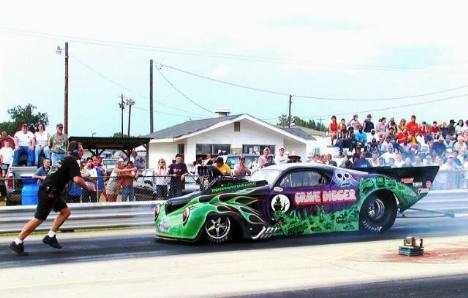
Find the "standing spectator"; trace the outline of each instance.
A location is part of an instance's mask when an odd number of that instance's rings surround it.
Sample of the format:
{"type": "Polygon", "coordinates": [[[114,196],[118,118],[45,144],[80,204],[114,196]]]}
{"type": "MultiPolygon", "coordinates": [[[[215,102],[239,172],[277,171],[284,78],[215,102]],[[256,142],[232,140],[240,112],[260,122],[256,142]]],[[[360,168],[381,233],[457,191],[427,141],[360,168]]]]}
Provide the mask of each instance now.
{"type": "Polygon", "coordinates": [[[169,169],[168,174],[172,176],[171,179],[170,184],[169,197],[177,197],[182,195],[182,191],[184,187],[185,182],[185,178],[188,174],[187,166],[183,161],[183,157],[181,154],[177,154],[175,160],[176,162],[170,165],[169,169]]]}
{"type": "Polygon", "coordinates": [[[250,176],[251,174],[251,172],[246,165],[246,161],[244,156],[241,156],[240,158],[240,162],[234,169],[234,176],[242,178],[246,176],[250,176]]]}
{"type": "Polygon", "coordinates": [[[279,149],[278,154],[275,159],[275,163],[277,164],[281,164],[289,162],[288,161],[288,157],[286,153],[285,152],[285,148],[284,146],[280,146],[279,149]]]}
{"type": "Polygon", "coordinates": [[[49,133],[45,130],[45,126],[43,123],[39,123],[37,127],[38,130],[35,133],[35,139],[36,143],[35,148],[35,165],[37,166],[39,163],[39,157],[41,152],[43,152],[45,156],[45,158],[50,159],[50,151],[48,146],[48,142],[50,137],[49,133]]]}
{"type": "Polygon", "coordinates": [[[37,179],[37,184],[40,186],[45,179],[48,174],[50,170],[51,163],[50,159],[46,158],[43,161],[43,165],[37,169],[37,170],[32,177],[33,179],[37,179]]]}
{"type": "Polygon", "coordinates": [[[15,148],[13,160],[13,165],[16,166],[19,164],[20,158],[22,153],[27,153],[27,165],[31,167],[34,163],[34,147],[35,145],[34,134],[28,130],[28,125],[25,123],[23,123],[20,131],[16,132],[14,136],[15,144],[15,148]]]}
{"type": "Polygon", "coordinates": [[[113,168],[106,186],[106,201],[109,202],[116,202],[118,194],[120,189],[120,185],[118,180],[121,172],[124,168],[124,161],[121,157],[117,162],[116,166],[113,168]]]}
{"type": "Polygon", "coordinates": [[[63,133],[63,124],[60,123],[56,125],[56,133],[50,137],[49,142],[49,146],[51,153],[51,157],[53,167],[55,164],[66,156],[66,150],[68,142],[68,137],[67,135],[63,133]]]}
{"type": "Polygon", "coordinates": [[[101,194],[104,194],[105,197],[105,186],[104,181],[105,171],[103,167],[102,168],[102,163],[101,158],[97,156],[93,156],[92,161],[93,159],[93,164],[96,171],[97,177],[97,202],[101,201],[100,200],[101,194]]]}
{"type": "MultiPolygon", "coordinates": [[[[338,125],[337,121],[336,116],[333,115],[331,118],[331,121],[329,125],[328,130],[331,140],[331,144],[332,146],[334,145],[333,141],[337,139],[338,135],[338,125]]],[[[277,162],[276,162],[277,164],[279,163],[277,162]]]]}
{"type": "Polygon", "coordinates": [[[406,119],[402,118],[399,123],[398,127],[397,131],[398,129],[398,132],[407,132],[407,130],[406,119]]]}
{"type": "Polygon", "coordinates": [[[389,131],[390,131],[392,128],[395,133],[396,133],[398,129],[397,125],[394,119],[394,117],[391,117],[388,122],[386,126],[386,130],[389,131]]]}
{"type": "Polygon", "coordinates": [[[134,188],[133,184],[137,174],[137,168],[135,167],[134,166],[132,161],[128,161],[126,167],[122,173],[123,176],[121,181],[122,191],[121,200],[122,202],[127,201],[135,201],[134,188]]]}
{"type": "Polygon", "coordinates": [[[407,123],[406,128],[408,133],[410,137],[414,137],[414,139],[419,131],[419,126],[417,122],[416,121],[416,116],[414,115],[411,116],[411,121],[407,123]]]}
{"type": "Polygon", "coordinates": [[[387,118],[383,117],[378,120],[378,121],[375,128],[377,134],[381,133],[385,133],[386,131],[386,119],[387,118]]]}
{"type": "Polygon", "coordinates": [[[218,157],[216,160],[216,167],[222,174],[222,175],[226,176],[230,176],[232,173],[231,169],[230,168],[227,164],[225,164],[223,159],[222,157],[218,157]]]}
{"type": "Polygon", "coordinates": [[[168,194],[168,185],[169,181],[168,177],[165,177],[168,175],[168,171],[165,160],[161,158],[162,159],[159,159],[156,171],[156,191],[158,198],[165,199],[167,198],[168,194]]]}
{"type": "Polygon", "coordinates": [[[372,115],[370,114],[369,113],[363,123],[363,131],[366,133],[370,133],[373,129],[375,133],[374,127],[375,129],[374,124],[371,120],[372,119],[372,115]]]}
{"type": "Polygon", "coordinates": [[[354,131],[356,131],[362,126],[358,119],[358,115],[356,114],[354,114],[352,119],[348,122],[348,127],[353,127],[354,131]]]}
{"type": "Polygon", "coordinates": [[[270,165],[269,160],[268,162],[268,157],[270,153],[270,151],[269,147],[265,147],[263,150],[263,155],[260,156],[258,160],[258,169],[261,169],[265,167],[270,165]]]}
{"type": "Polygon", "coordinates": [[[8,140],[4,140],[3,142],[3,146],[0,150],[1,169],[3,173],[3,176],[5,176],[8,169],[11,164],[12,164],[14,151],[13,150],[10,146],[10,142],[8,140]]]}
{"type": "MultiPolygon", "coordinates": [[[[81,172],[81,176],[87,181],[92,183],[92,184],[96,186],[97,184],[97,174],[92,158],[88,158],[84,167],[81,172]]],[[[97,202],[97,195],[96,190],[92,191],[87,190],[83,188],[82,197],[82,201],[85,202],[97,202]]]]}

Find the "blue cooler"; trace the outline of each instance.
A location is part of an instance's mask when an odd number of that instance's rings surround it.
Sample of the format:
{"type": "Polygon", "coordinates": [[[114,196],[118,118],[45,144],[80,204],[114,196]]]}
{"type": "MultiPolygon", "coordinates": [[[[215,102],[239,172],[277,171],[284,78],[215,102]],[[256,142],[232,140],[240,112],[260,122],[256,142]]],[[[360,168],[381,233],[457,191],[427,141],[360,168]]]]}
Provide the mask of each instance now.
{"type": "Polygon", "coordinates": [[[22,177],[23,181],[23,187],[21,193],[21,199],[22,205],[37,205],[38,201],[38,191],[39,187],[37,184],[37,180],[32,178],[31,176],[24,176],[22,177]]]}

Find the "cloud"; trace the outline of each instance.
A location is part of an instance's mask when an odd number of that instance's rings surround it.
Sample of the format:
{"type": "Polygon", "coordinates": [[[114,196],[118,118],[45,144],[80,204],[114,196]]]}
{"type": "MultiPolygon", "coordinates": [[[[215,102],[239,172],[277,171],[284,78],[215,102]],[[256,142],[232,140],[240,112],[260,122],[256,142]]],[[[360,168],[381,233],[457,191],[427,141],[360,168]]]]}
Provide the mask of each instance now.
{"type": "Polygon", "coordinates": [[[229,75],[230,71],[230,67],[228,65],[224,64],[218,64],[220,65],[216,65],[212,70],[210,74],[213,77],[218,79],[222,79],[226,78],[229,75]]]}

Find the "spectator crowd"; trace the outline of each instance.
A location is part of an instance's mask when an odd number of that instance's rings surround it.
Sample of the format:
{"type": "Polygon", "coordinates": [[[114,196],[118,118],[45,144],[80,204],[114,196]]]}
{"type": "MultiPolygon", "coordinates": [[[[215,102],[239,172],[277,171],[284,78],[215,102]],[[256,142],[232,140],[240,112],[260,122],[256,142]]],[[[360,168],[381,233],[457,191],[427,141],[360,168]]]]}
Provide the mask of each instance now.
{"type": "Polygon", "coordinates": [[[335,116],[331,117],[328,130],[332,146],[338,147],[339,156],[344,158],[340,166],[348,168],[361,168],[382,166],[387,167],[406,167],[438,165],[440,169],[433,188],[468,188],[468,120],[451,121],[439,123],[435,120],[430,124],[425,121],[418,122],[416,116],[412,115],[408,122],[404,117],[397,123],[393,117],[389,118],[383,117],[379,119],[374,123],[369,113],[361,123],[358,115],[354,115],[349,121],[342,119],[338,122],[335,116]]]}

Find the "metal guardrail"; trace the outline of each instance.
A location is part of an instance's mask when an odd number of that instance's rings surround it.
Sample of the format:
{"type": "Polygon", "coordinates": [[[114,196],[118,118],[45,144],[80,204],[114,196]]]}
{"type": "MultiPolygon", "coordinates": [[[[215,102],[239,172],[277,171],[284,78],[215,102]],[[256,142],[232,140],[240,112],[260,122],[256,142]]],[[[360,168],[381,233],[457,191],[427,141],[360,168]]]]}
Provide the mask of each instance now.
{"type": "MultiPolygon", "coordinates": [[[[103,203],[74,203],[68,204],[72,213],[70,217],[61,228],[62,231],[67,230],[99,228],[146,226],[150,226],[154,223],[153,210],[156,204],[163,201],[150,201],[146,202],[103,203]]],[[[13,232],[19,232],[25,223],[32,218],[35,210],[35,206],[8,206],[0,208],[0,233],[13,232]]],[[[57,214],[52,211],[48,219],[36,230],[48,230],[57,214]]]]}

